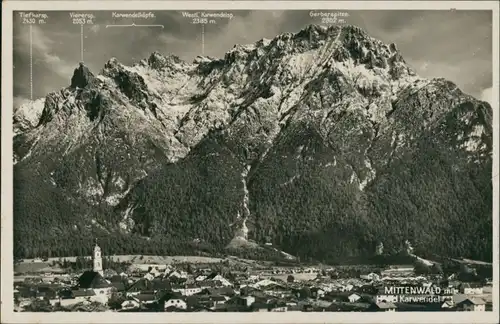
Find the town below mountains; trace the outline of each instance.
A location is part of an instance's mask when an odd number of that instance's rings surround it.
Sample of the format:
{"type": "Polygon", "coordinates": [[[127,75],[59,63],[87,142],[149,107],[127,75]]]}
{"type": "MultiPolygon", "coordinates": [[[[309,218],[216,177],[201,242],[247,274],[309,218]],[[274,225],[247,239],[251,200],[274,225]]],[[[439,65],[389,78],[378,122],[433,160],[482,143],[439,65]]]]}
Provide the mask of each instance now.
{"type": "Polygon", "coordinates": [[[288,263],[257,261],[228,256],[222,259],[203,257],[103,256],[100,247],[96,245],[92,257],[44,260],[38,259],[18,261],[15,268],[14,295],[15,310],[19,312],[260,312],[392,312],[419,311],[492,311],[492,264],[462,259],[445,259],[440,263],[426,260],[411,254],[390,260],[386,256],[378,255],[373,265],[328,266],[293,262],[288,263]],[[408,263],[395,264],[396,260],[408,263]]]}
{"type": "Polygon", "coordinates": [[[295,33],[287,33],[246,45],[236,45],[221,58],[198,56],[191,64],[160,50],[130,67],[111,57],[101,71],[90,71],[83,61],[68,78],[68,86],[14,110],[14,254],[16,258],[46,258],[89,255],[93,252],[88,242],[98,238],[100,246],[109,254],[221,256],[227,254],[249,259],[354,264],[370,259],[379,244],[383,244],[387,253],[394,256],[403,251],[406,239],[412,242],[415,254],[427,259],[434,255],[492,261],[492,106],[465,93],[449,80],[421,78],[405,60],[395,44],[384,44],[362,29],[350,25],[325,27],[311,25],[295,33]]]}

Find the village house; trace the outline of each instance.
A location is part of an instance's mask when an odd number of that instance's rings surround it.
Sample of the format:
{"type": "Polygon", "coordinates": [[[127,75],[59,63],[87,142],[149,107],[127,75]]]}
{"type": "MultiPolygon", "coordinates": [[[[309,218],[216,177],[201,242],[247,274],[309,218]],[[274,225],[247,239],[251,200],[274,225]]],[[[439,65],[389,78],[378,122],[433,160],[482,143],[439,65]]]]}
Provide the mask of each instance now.
{"type": "Polygon", "coordinates": [[[277,302],[275,303],[270,303],[269,306],[269,311],[272,312],[287,312],[288,308],[288,307],[285,302],[277,302]]]}
{"type": "Polygon", "coordinates": [[[348,296],[348,298],[349,302],[353,303],[359,301],[361,298],[361,296],[355,293],[354,293],[348,296]]]}
{"type": "Polygon", "coordinates": [[[454,309],[455,306],[452,300],[448,300],[444,301],[441,305],[441,309],[443,309],[443,311],[448,310],[454,309]]]}
{"type": "Polygon", "coordinates": [[[13,292],[14,296],[14,300],[16,300],[20,298],[20,291],[16,288],[15,287],[13,292]]]}
{"type": "Polygon", "coordinates": [[[118,282],[126,282],[126,279],[123,277],[117,274],[107,278],[107,281],[111,282],[109,283],[118,282]]]}
{"type": "Polygon", "coordinates": [[[268,295],[276,297],[285,298],[283,297],[291,296],[292,294],[291,290],[281,285],[277,284],[271,284],[264,287],[263,288],[263,292],[268,295]]]}
{"type": "Polygon", "coordinates": [[[213,273],[208,276],[207,277],[205,280],[217,281],[221,283],[222,286],[228,286],[228,287],[233,285],[232,283],[221,275],[216,273],[213,273]]]}
{"type": "Polygon", "coordinates": [[[139,309],[140,307],[140,302],[136,300],[132,299],[122,301],[121,308],[125,310],[139,309]]]}
{"type": "Polygon", "coordinates": [[[457,307],[455,306],[468,298],[468,296],[464,294],[455,294],[449,297],[452,297],[446,299],[447,304],[453,307],[457,307]]]}
{"type": "Polygon", "coordinates": [[[31,306],[32,300],[30,299],[21,299],[19,302],[19,307],[22,308],[28,307],[30,304],[31,306]]]}
{"type": "Polygon", "coordinates": [[[159,291],[164,291],[171,290],[172,286],[172,285],[169,280],[159,278],[155,278],[152,282],[151,280],[152,288],[152,290],[156,292],[159,291]]]}
{"type": "Polygon", "coordinates": [[[52,283],[54,281],[54,277],[50,275],[44,274],[42,274],[42,282],[47,283],[52,283]]]}
{"type": "Polygon", "coordinates": [[[261,290],[249,287],[246,287],[240,290],[240,296],[244,297],[245,296],[251,296],[255,297],[256,301],[260,300],[264,300],[270,297],[270,296],[263,291],[261,290]]]}
{"type": "Polygon", "coordinates": [[[197,282],[197,284],[202,290],[212,288],[224,287],[220,281],[206,280],[205,281],[197,282]]]}
{"type": "Polygon", "coordinates": [[[144,273],[145,272],[149,272],[154,269],[155,269],[155,272],[160,270],[163,271],[169,267],[167,266],[162,264],[148,263],[146,260],[146,263],[134,263],[133,266],[134,270],[144,273]]]}
{"type": "Polygon", "coordinates": [[[41,300],[42,299],[51,299],[56,298],[57,294],[56,290],[60,287],[59,286],[51,285],[43,285],[35,288],[36,298],[41,300]]]}
{"type": "Polygon", "coordinates": [[[325,290],[322,289],[318,287],[312,287],[311,289],[310,287],[311,297],[314,298],[319,299],[324,297],[326,293],[325,290]]]}
{"type": "Polygon", "coordinates": [[[370,304],[372,305],[367,309],[370,311],[389,312],[395,312],[397,308],[397,307],[394,303],[390,302],[377,302],[377,303],[370,304]]]}
{"type": "Polygon", "coordinates": [[[152,293],[140,293],[142,294],[138,294],[131,297],[131,299],[139,303],[139,305],[150,305],[156,303],[157,299],[155,295],[152,293]]]}
{"type": "Polygon", "coordinates": [[[195,277],[195,281],[201,282],[199,281],[204,281],[207,277],[206,275],[199,275],[195,277]]]}
{"type": "Polygon", "coordinates": [[[166,311],[187,310],[187,304],[185,300],[178,298],[174,298],[166,301],[165,301],[164,307],[165,311],[166,311]]]}
{"type": "Polygon", "coordinates": [[[96,295],[93,289],[78,289],[80,290],[76,290],[72,291],[72,294],[73,298],[71,299],[60,299],[60,302],[61,306],[69,305],[85,301],[91,301],[91,297],[95,297],[96,295]]]}
{"type": "MultiPolygon", "coordinates": [[[[346,301],[348,296],[347,294],[343,292],[331,291],[333,292],[329,292],[321,299],[330,302],[339,301],[337,302],[346,301]]],[[[297,297],[301,297],[300,292],[297,296],[297,297]]]]}
{"type": "Polygon", "coordinates": [[[121,295],[125,294],[127,287],[125,282],[121,282],[115,281],[117,282],[111,282],[112,290],[113,292],[117,292],[120,296],[121,295]]]}
{"type": "Polygon", "coordinates": [[[54,299],[50,299],[49,302],[51,306],[61,305],[60,302],[60,298],[52,298],[54,299]]]}
{"type": "Polygon", "coordinates": [[[150,271],[149,270],[149,274],[153,275],[155,278],[158,277],[162,276],[163,272],[161,272],[157,266],[156,267],[152,267],[150,271]]]}
{"type": "Polygon", "coordinates": [[[111,290],[112,286],[99,272],[93,271],[86,271],[79,277],[78,282],[78,287],[82,289],[99,289],[107,291],[111,290]]]}
{"type": "Polygon", "coordinates": [[[260,289],[260,288],[273,284],[277,284],[276,282],[268,279],[264,279],[257,282],[252,285],[251,286],[251,287],[260,289]]]}
{"type": "Polygon", "coordinates": [[[143,278],[141,278],[135,282],[128,288],[126,292],[126,296],[132,296],[137,295],[144,291],[154,291],[154,287],[153,283],[149,279],[143,278]]]}
{"type": "Polygon", "coordinates": [[[470,297],[472,298],[468,298],[461,302],[457,304],[457,308],[463,311],[485,311],[485,308],[486,304],[484,300],[480,298],[476,297],[470,297]]]}
{"type": "Polygon", "coordinates": [[[256,275],[251,275],[248,277],[248,281],[251,282],[253,282],[254,283],[259,281],[260,280],[260,276],[256,275]]]}
{"type": "Polygon", "coordinates": [[[229,299],[229,297],[222,296],[198,295],[196,296],[191,296],[196,298],[196,300],[193,300],[195,303],[206,308],[214,310],[225,304],[229,299]]]}
{"type": "Polygon", "coordinates": [[[247,306],[243,304],[239,303],[234,299],[230,299],[225,302],[226,303],[216,305],[216,307],[211,311],[220,312],[243,312],[250,311],[250,307],[247,306]]]}
{"type": "Polygon", "coordinates": [[[233,302],[235,304],[244,306],[249,307],[254,303],[256,299],[254,296],[248,295],[246,296],[237,296],[231,299],[233,302]]]}
{"type": "Polygon", "coordinates": [[[172,286],[171,290],[174,292],[177,292],[183,295],[184,296],[189,296],[200,293],[202,290],[202,288],[196,285],[192,284],[188,284],[184,285],[176,285],[172,286]]]}
{"type": "Polygon", "coordinates": [[[183,271],[181,271],[173,270],[172,272],[168,273],[169,274],[163,277],[168,278],[184,279],[184,280],[188,278],[188,276],[187,272],[183,271]]]}
{"type": "Polygon", "coordinates": [[[340,285],[337,289],[337,291],[344,292],[348,292],[352,290],[353,290],[354,286],[351,284],[344,284],[340,285]]]}
{"type": "Polygon", "coordinates": [[[333,289],[333,285],[329,282],[325,282],[318,285],[318,287],[320,287],[325,293],[325,294],[332,291],[333,289]]]}
{"type": "Polygon", "coordinates": [[[231,297],[232,297],[237,294],[236,293],[231,287],[222,287],[218,288],[209,288],[203,289],[200,293],[200,294],[213,295],[211,296],[221,295],[231,297]]]}
{"type": "Polygon", "coordinates": [[[369,273],[360,275],[360,279],[362,279],[368,281],[376,281],[380,280],[380,275],[376,274],[378,273],[371,272],[369,273]]]}
{"type": "Polygon", "coordinates": [[[104,271],[103,277],[106,278],[110,278],[114,276],[118,275],[116,271],[112,269],[104,269],[103,273],[104,271]]]}

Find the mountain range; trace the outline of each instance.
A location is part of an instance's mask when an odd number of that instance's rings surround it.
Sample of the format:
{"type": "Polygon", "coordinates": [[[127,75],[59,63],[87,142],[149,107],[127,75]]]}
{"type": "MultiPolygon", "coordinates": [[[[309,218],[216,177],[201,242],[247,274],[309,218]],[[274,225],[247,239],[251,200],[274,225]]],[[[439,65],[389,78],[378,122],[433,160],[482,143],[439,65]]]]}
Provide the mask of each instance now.
{"type": "Polygon", "coordinates": [[[249,45],[236,45],[221,58],[199,56],[190,64],[177,57],[156,52],[130,67],[110,58],[99,73],[94,73],[81,61],[66,87],[14,110],[14,252],[17,257],[77,255],[90,252],[94,236],[99,238],[105,254],[151,253],[176,254],[258,250],[267,243],[300,258],[334,261],[373,254],[377,244],[383,243],[386,251],[398,251],[408,239],[420,255],[428,253],[485,260],[492,259],[492,106],[461,91],[451,80],[421,78],[405,60],[395,44],[385,44],[354,25],[324,27],[311,25],[296,33],[287,33],[249,45]]]}

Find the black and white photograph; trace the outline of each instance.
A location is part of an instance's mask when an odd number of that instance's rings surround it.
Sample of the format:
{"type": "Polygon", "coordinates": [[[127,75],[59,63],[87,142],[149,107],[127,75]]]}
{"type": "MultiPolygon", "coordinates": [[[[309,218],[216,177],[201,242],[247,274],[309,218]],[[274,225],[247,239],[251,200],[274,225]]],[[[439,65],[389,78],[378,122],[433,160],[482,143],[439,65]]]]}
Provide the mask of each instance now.
{"type": "Polygon", "coordinates": [[[2,51],[2,321],[44,321],[88,322],[88,318],[67,316],[62,312],[87,312],[94,321],[139,322],[142,315],[157,322],[214,321],[227,312],[225,322],[266,321],[306,322],[320,315],[322,323],[372,312],[372,319],[410,321],[415,314],[455,321],[494,322],[498,311],[498,3],[485,1],[465,2],[421,2],[382,2],[356,6],[345,2],[306,6],[308,1],[253,5],[236,1],[165,5],[163,9],[132,1],[65,4],[56,10],[40,2],[12,1],[2,22],[10,42],[2,51]]]}

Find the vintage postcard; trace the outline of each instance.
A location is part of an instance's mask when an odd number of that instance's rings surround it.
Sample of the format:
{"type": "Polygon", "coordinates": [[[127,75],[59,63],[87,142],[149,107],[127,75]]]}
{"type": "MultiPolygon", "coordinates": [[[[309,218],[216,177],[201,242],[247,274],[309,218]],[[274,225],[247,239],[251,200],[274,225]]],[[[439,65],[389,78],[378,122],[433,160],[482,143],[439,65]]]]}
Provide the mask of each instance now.
{"type": "Polygon", "coordinates": [[[493,1],[9,1],[2,3],[2,197],[1,323],[493,323],[499,322],[498,276],[499,4],[493,1]]]}

